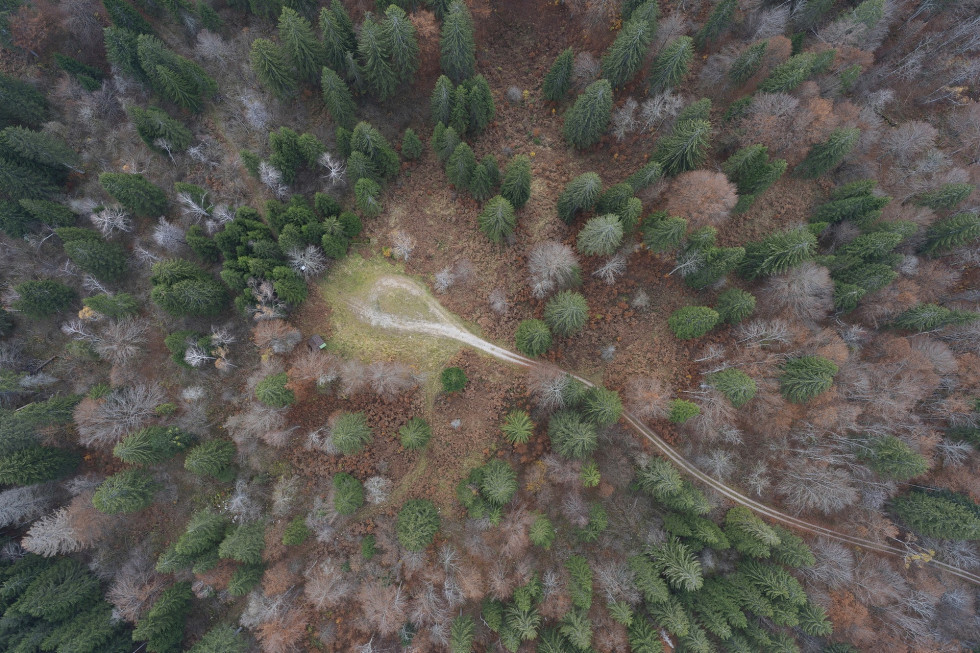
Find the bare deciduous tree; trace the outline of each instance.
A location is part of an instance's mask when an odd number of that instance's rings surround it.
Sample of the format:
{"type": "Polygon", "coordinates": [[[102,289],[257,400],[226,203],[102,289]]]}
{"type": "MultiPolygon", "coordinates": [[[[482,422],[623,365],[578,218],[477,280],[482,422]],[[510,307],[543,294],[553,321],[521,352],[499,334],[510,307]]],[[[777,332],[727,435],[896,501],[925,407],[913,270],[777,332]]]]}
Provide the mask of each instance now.
{"type": "Polygon", "coordinates": [[[356,587],[349,574],[342,573],[341,566],[330,557],[313,567],[306,574],[306,583],[304,587],[304,594],[308,602],[317,610],[332,609],[351,597],[356,587]]]}
{"type": "Polygon", "coordinates": [[[828,269],[811,262],[805,262],[782,274],[769,279],[759,296],[759,305],[771,316],[791,315],[812,327],[824,319],[833,308],[833,298],[834,286],[828,269]]]}
{"type": "Polygon", "coordinates": [[[407,601],[400,585],[390,584],[386,585],[378,581],[370,581],[361,586],[358,596],[362,609],[362,616],[367,627],[372,631],[384,636],[391,636],[398,632],[407,617],[406,611],[407,601]]]}
{"type": "Polygon", "coordinates": [[[101,400],[84,399],[76,408],[74,415],[79,434],[79,441],[84,446],[101,448],[112,446],[125,435],[139,428],[154,415],[154,409],[166,400],[166,395],[157,384],[137,384],[137,385],[116,389],[101,400]]]}
{"type": "Polygon", "coordinates": [[[538,298],[544,298],[552,292],[567,288],[577,280],[578,260],[573,250],[566,245],[555,241],[546,241],[536,246],[531,252],[528,258],[529,280],[533,295],[538,298]]]}
{"type": "Polygon", "coordinates": [[[302,333],[284,320],[274,319],[260,321],[253,330],[253,338],[256,345],[261,349],[270,349],[273,353],[280,354],[290,353],[302,339],[302,333]]]}

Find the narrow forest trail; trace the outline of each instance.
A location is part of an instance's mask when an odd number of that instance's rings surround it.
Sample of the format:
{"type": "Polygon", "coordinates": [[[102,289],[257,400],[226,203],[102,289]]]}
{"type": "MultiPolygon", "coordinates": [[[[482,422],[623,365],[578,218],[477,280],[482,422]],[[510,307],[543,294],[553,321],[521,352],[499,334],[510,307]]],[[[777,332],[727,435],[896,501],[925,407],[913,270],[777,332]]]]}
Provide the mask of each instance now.
{"type": "MultiPolygon", "coordinates": [[[[349,306],[356,316],[373,327],[453,340],[481,351],[502,361],[527,368],[544,367],[541,363],[488,342],[469,331],[422,286],[406,277],[387,275],[376,279],[364,300],[348,300],[349,306]],[[403,301],[393,302],[403,309],[407,306],[411,309],[408,314],[402,309],[397,313],[386,310],[383,304],[387,297],[400,294],[414,300],[409,305],[403,301]]],[[[844,533],[797,518],[761,503],[705,473],[679,453],[628,411],[624,411],[622,418],[649,441],[665,457],[681,470],[735,503],[744,506],[769,519],[806,532],[836,540],[859,548],[905,559],[912,553],[908,549],[881,543],[844,533]]],[[[979,575],[933,559],[928,563],[964,580],[980,585],[979,575]]],[[[562,370],[591,388],[593,383],[566,370],[562,370]]]]}

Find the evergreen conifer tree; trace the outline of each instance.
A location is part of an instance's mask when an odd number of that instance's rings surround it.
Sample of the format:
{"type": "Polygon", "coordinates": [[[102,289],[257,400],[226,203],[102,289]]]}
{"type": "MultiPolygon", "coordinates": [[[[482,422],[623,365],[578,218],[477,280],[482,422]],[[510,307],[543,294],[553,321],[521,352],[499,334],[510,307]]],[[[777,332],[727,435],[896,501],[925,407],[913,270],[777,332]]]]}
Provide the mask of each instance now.
{"type": "Polygon", "coordinates": [[[708,385],[723,394],[735,408],[740,408],[753,398],[757,391],[756,383],[748,374],[733,367],[707,375],[706,381],[708,385]]]}
{"type": "Polygon", "coordinates": [[[423,150],[423,146],[421,141],[415,131],[411,128],[407,128],[403,135],[401,152],[403,157],[407,160],[416,160],[421,157],[423,150]]]}
{"type": "Polygon", "coordinates": [[[165,194],[160,188],[148,181],[141,174],[103,172],[99,177],[100,183],[105,191],[131,212],[140,216],[153,216],[165,214],[167,209],[167,199],[165,194]]]}
{"type": "Polygon", "coordinates": [[[867,445],[867,449],[861,451],[859,456],[866,461],[869,467],[884,478],[899,481],[906,481],[927,472],[929,468],[928,460],[916,452],[907,444],[894,436],[887,435],[876,438],[867,445]]]}
{"type": "Polygon", "coordinates": [[[658,142],[652,158],[660,165],[664,175],[673,176],[686,171],[695,169],[702,164],[705,158],[711,131],[711,123],[705,120],[690,120],[677,123],[669,135],[662,137],[658,142]]]}
{"type": "Polygon", "coordinates": [[[489,84],[483,75],[478,75],[469,81],[468,101],[469,117],[468,123],[470,132],[479,134],[489,125],[496,115],[495,105],[489,84]]]}
{"type": "Polygon", "coordinates": [[[724,531],[732,545],[738,552],[757,558],[769,558],[772,548],[778,546],[781,542],[775,530],[769,526],[747,508],[743,506],[737,506],[726,512],[724,531]]]}
{"type": "Polygon", "coordinates": [[[334,421],[331,431],[331,438],[334,445],[345,455],[350,455],[360,452],[373,438],[373,433],[362,412],[352,413],[346,412],[340,414],[334,421]]]}
{"type": "Polygon", "coordinates": [[[355,183],[354,192],[357,205],[359,210],[367,217],[374,217],[379,216],[383,208],[380,201],[381,187],[371,179],[367,178],[361,178],[355,183]]]}
{"type": "Polygon", "coordinates": [[[471,178],[470,187],[470,192],[477,201],[484,201],[493,196],[496,189],[499,183],[499,171],[495,157],[491,154],[487,154],[476,167],[471,178]]]}
{"type": "Polygon", "coordinates": [[[820,356],[803,356],[790,359],[782,366],[782,374],[780,378],[780,390],[784,397],[794,403],[804,403],[820,394],[829,390],[833,383],[833,379],[839,370],[836,364],[820,356]]]}
{"type": "Polygon", "coordinates": [[[960,213],[938,221],[929,227],[926,232],[926,242],[922,249],[924,253],[931,256],[942,253],[976,240],[980,237],[980,212],[973,211],[960,213]]]}
{"type": "Polygon", "coordinates": [[[577,237],[576,246],[579,252],[587,256],[607,256],[613,254],[622,242],[624,231],[619,217],[614,214],[608,214],[591,218],[583,227],[577,237]]]}
{"type": "Polygon", "coordinates": [[[531,179],[531,168],[530,159],[524,155],[517,155],[507,165],[501,186],[500,195],[506,199],[512,205],[515,210],[523,207],[530,197],[531,179]]]}
{"type": "Polygon", "coordinates": [[[900,313],[893,321],[891,327],[921,332],[930,331],[954,324],[966,324],[980,319],[980,313],[969,311],[953,311],[937,304],[921,303],[900,313]]]}
{"type": "Polygon", "coordinates": [[[598,174],[594,172],[587,172],[571,180],[557,200],[557,209],[559,218],[569,225],[574,220],[577,213],[581,211],[590,211],[595,205],[601,193],[602,182],[598,174]]]}
{"type": "Polygon", "coordinates": [[[622,402],[617,392],[599,386],[595,386],[586,390],[582,398],[582,413],[584,417],[601,428],[610,426],[618,421],[623,411],[622,402]]]}
{"type": "Polygon", "coordinates": [[[460,614],[453,619],[450,630],[450,649],[451,653],[472,653],[475,636],[475,624],[472,616],[460,614]]]}
{"type": "Polygon", "coordinates": [[[785,171],[787,165],[785,161],[780,159],[769,161],[766,147],[762,145],[753,145],[739,150],[728,159],[722,166],[723,170],[728,177],[737,187],[740,200],[736,206],[736,211],[744,211],[753,203],[755,199],[777,180],[785,171]]]}
{"type": "Polygon", "coordinates": [[[331,6],[322,8],[320,14],[320,26],[327,66],[336,71],[345,70],[346,53],[356,48],[356,40],[353,27],[353,23],[348,14],[346,9],[339,0],[332,0],[331,6]]]}
{"type": "Polygon", "coordinates": [[[92,501],[95,508],[101,512],[109,514],[137,512],[149,506],[158,487],[154,480],[139,468],[129,468],[108,477],[95,491],[92,501]]]}
{"type": "Polygon", "coordinates": [[[455,90],[452,82],[446,75],[440,75],[435,84],[430,100],[430,110],[433,123],[441,123],[445,125],[450,124],[455,96],[455,90]]]}
{"type": "Polygon", "coordinates": [[[231,625],[223,624],[211,628],[194,646],[189,649],[188,653],[245,653],[248,649],[248,641],[231,625]]]}
{"type": "Polygon", "coordinates": [[[458,84],[474,75],[475,69],[475,48],[472,19],[466,5],[459,0],[454,0],[449,6],[443,20],[440,38],[440,63],[443,71],[454,83],[458,84]]]}
{"type": "Polygon", "coordinates": [[[379,101],[384,101],[393,95],[398,82],[397,76],[391,64],[391,45],[386,36],[384,26],[376,22],[371,15],[367,14],[362,22],[359,33],[357,50],[359,63],[368,89],[379,101]]]}
{"type": "Polygon", "coordinates": [[[127,436],[114,446],[113,455],[123,461],[131,464],[148,465],[165,461],[173,457],[188,445],[190,436],[176,427],[168,427],[153,425],[139,430],[127,436]]]}
{"type": "Polygon", "coordinates": [[[163,591],[146,614],[137,623],[133,633],[133,641],[146,641],[146,650],[152,653],[169,653],[177,651],[184,635],[186,617],[190,613],[193,594],[189,582],[184,581],[177,583],[163,591]]]}
{"type": "Polygon", "coordinates": [[[615,39],[602,58],[602,76],[607,79],[615,87],[621,87],[630,82],[640,68],[653,37],[654,29],[649,22],[641,19],[626,22],[615,39]]]}
{"type": "Polygon", "coordinates": [[[99,280],[111,282],[117,281],[124,275],[126,266],[126,252],[120,245],[107,242],[94,230],[63,227],[55,231],[62,238],[64,250],[69,259],[82,270],[91,274],[99,280]]]}
{"type": "Polygon", "coordinates": [[[768,39],[754,43],[741,52],[735,60],[733,61],[728,74],[730,80],[736,87],[742,85],[757,73],[761,67],[768,47],[768,39]]]}
{"type": "Polygon", "coordinates": [[[953,209],[967,199],[974,189],[974,185],[967,183],[947,183],[935,190],[922,193],[916,196],[915,200],[916,204],[937,210],[949,210],[953,209]]]}
{"type": "Polygon", "coordinates": [[[651,62],[649,80],[651,91],[656,92],[670,89],[677,85],[687,74],[694,50],[692,38],[685,36],[679,36],[668,44],[656,58],[651,62]]]}
{"type": "Polygon", "coordinates": [[[79,156],[62,139],[52,134],[33,130],[19,126],[9,126],[0,131],[0,155],[9,160],[40,167],[39,172],[49,173],[53,179],[60,178],[70,169],[78,166],[79,156]]]}
{"type": "Polygon", "coordinates": [[[49,278],[36,281],[25,281],[14,288],[19,297],[13,303],[13,307],[31,317],[41,319],[51,316],[68,308],[69,305],[77,299],[77,295],[72,288],[49,278]]]}
{"type": "Polygon", "coordinates": [[[765,275],[779,274],[812,258],[816,250],[816,238],[812,232],[804,227],[772,234],[760,242],[746,243],[745,256],[740,263],[740,272],[749,280],[765,275]]]}
{"type": "Polygon", "coordinates": [[[48,105],[44,96],[28,83],[0,73],[0,127],[4,127],[10,124],[22,124],[30,126],[36,126],[44,122],[48,113],[48,105]]]}
{"type": "Polygon", "coordinates": [[[891,500],[890,507],[902,522],[921,535],[952,540],[980,540],[980,507],[967,496],[947,491],[930,491],[917,489],[891,500]]]}
{"type": "Polygon", "coordinates": [[[713,328],[719,322],[719,314],[711,308],[700,306],[688,306],[677,310],[668,318],[668,324],[677,338],[682,339],[689,339],[701,337],[713,328]]]}
{"type": "Polygon", "coordinates": [[[250,64],[260,83],[274,95],[280,99],[288,98],[296,89],[296,81],[291,71],[288,56],[284,50],[268,39],[257,39],[252,42],[250,53],[250,64]]]}
{"type": "Polygon", "coordinates": [[[560,53],[545,76],[542,87],[542,95],[549,101],[557,102],[564,98],[571,86],[574,57],[573,48],[568,48],[560,53]]]}
{"type": "Polygon", "coordinates": [[[682,424],[688,420],[700,414],[700,409],[698,405],[686,400],[676,399],[669,402],[668,407],[668,419],[671,423],[682,424]]]}
{"type": "Polygon", "coordinates": [[[411,83],[418,68],[419,47],[416,35],[416,30],[403,9],[395,4],[390,4],[385,12],[386,18],[383,24],[384,33],[389,45],[393,67],[397,80],[402,83],[406,82],[411,83]]]}
{"type": "Polygon", "coordinates": [[[469,130],[469,111],[468,98],[469,92],[466,85],[461,84],[455,88],[454,92],[452,109],[450,115],[450,119],[449,126],[453,128],[458,134],[463,135],[469,130]]]}
{"type": "Polygon", "coordinates": [[[265,547],[264,537],[265,533],[265,525],[259,522],[243,523],[230,528],[218,548],[218,554],[220,558],[234,560],[244,564],[251,565],[259,564],[262,560],[262,554],[265,547]]]}
{"type": "MultiPolygon", "coordinates": [[[[0,485],[30,485],[60,479],[76,469],[80,461],[79,456],[73,452],[66,449],[43,446],[35,444],[0,455],[0,485]]],[[[6,449],[8,443],[4,443],[6,449]]]]}
{"type": "Polygon", "coordinates": [[[171,117],[161,109],[154,107],[143,109],[135,105],[131,105],[126,109],[138,134],[145,144],[156,152],[164,153],[158,141],[162,140],[172,151],[184,151],[190,146],[193,137],[189,129],[179,121],[171,117]]]}
{"type": "Polygon", "coordinates": [[[423,419],[418,417],[414,417],[399,429],[400,440],[403,447],[410,450],[424,448],[431,438],[431,429],[427,422],[423,419]]]}
{"type": "Polygon", "coordinates": [[[794,172],[797,176],[805,178],[815,178],[837,167],[856,145],[860,136],[860,128],[842,128],[833,131],[826,141],[816,144],[812,147],[804,160],[795,168],[794,172]]]}
{"type": "Polygon", "coordinates": [[[524,444],[528,442],[534,430],[534,425],[526,411],[520,410],[512,410],[505,418],[504,422],[501,426],[501,430],[509,442],[513,444],[524,444]]]}
{"type": "Polygon", "coordinates": [[[235,477],[232,465],[236,452],[236,448],[233,442],[220,439],[210,439],[192,448],[188,453],[184,463],[185,469],[199,476],[210,476],[222,482],[229,482],[235,477]]]}
{"type": "Polygon", "coordinates": [[[735,11],[737,4],[737,0],[721,0],[715,6],[705,23],[697,33],[694,38],[695,45],[700,49],[705,49],[707,45],[717,40],[730,26],[733,20],[735,11]]]}
{"type": "Polygon", "coordinates": [[[332,481],[334,489],[334,506],[337,512],[342,515],[350,515],[357,511],[364,503],[364,492],[362,484],[354,477],[349,474],[341,472],[334,475],[332,481]]]}
{"type": "Polygon", "coordinates": [[[633,189],[634,194],[639,192],[639,191],[651,186],[661,179],[663,171],[659,163],[655,161],[651,161],[632,174],[626,181],[633,189]]]}
{"type": "Polygon", "coordinates": [[[583,149],[590,147],[596,144],[608,127],[613,101],[611,83],[607,80],[601,79],[590,84],[576,100],[575,104],[567,111],[564,118],[563,133],[566,141],[576,148],[583,149]]]}
{"type": "Polygon", "coordinates": [[[584,297],[580,293],[569,291],[562,291],[553,296],[547,303],[544,313],[544,319],[553,333],[562,336],[570,336],[580,331],[584,326],[588,316],[588,307],[584,297]]]}
{"type": "Polygon", "coordinates": [[[598,446],[598,437],[596,426],[574,411],[562,411],[557,413],[550,419],[548,427],[548,434],[555,451],[564,457],[582,459],[592,454],[598,446]]]}
{"type": "Polygon", "coordinates": [[[756,301],[755,297],[751,294],[745,291],[735,288],[730,288],[719,295],[715,306],[715,310],[719,315],[719,321],[731,324],[736,324],[742,321],[754,312],[756,301]]]}
{"type": "Polygon", "coordinates": [[[384,180],[397,174],[400,168],[400,161],[397,154],[385,137],[375,128],[362,120],[355,128],[351,136],[350,145],[352,151],[363,152],[384,180]]]}
{"type": "Polygon", "coordinates": [[[292,390],[288,389],[286,386],[289,380],[286,373],[280,373],[267,376],[255,386],[255,395],[258,400],[269,406],[280,408],[288,406],[295,402],[295,395],[292,390]]]}
{"type": "Polygon", "coordinates": [[[154,34],[152,26],[139,14],[135,8],[124,0],[102,0],[102,3],[112,24],[117,27],[126,29],[137,34],[154,34]]]}
{"type": "Polygon", "coordinates": [[[515,333],[515,343],[518,350],[522,353],[533,358],[541,355],[551,347],[552,339],[550,331],[546,323],[540,320],[530,319],[521,322],[515,333]]]}
{"type": "Polygon", "coordinates": [[[684,218],[667,216],[666,212],[657,212],[648,217],[642,226],[643,241],[647,248],[654,252],[663,252],[678,248],[683,240],[687,230],[687,222],[684,218]]]}
{"type": "Polygon", "coordinates": [[[300,79],[304,79],[309,82],[315,81],[321,73],[322,67],[326,59],[322,44],[317,38],[310,22],[288,6],[283,6],[278,23],[278,31],[282,50],[300,79]]]}
{"type": "Polygon", "coordinates": [[[479,228],[493,242],[498,243],[511,234],[516,226],[516,219],[513,207],[508,200],[501,196],[497,195],[485,203],[483,209],[478,217],[479,228]]]}
{"type": "Polygon", "coordinates": [[[514,497],[518,491],[517,475],[512,466],[502,459],[494,459],[481,467],[480,491],[482,496],[491,504],[498,507],[508,504],[514,497]]]}
{"type": "Polygon", "coordinates": [[[420,551],[426,548],[432,541],[440,526],[440,521],[437,510],[431,501],[423,499],[408,500],[399,512],[396,521],[396,530],[398,539],[402,546],[411,551],[420,551]]]}
{"type": "Polygon", "coordinates": [[[173,52],[161,41],[152,35],[144,34],[137,37],[137,55],[140,67],[156,92],[186,109],[197,112],[203,109],[204,100],[216,93],[218,89],[216,82],[197,64],[173,52]]]}
{"type": "Polygon", "coordinates": [[[356,122],[355,116],[356,106],[347,85],[333,69],[323,66],[321,77],[322,97],[328,112],[335,123],[340,126],[352,130],[356,122]]]}
{"type": "Polygon", "coordinates": [[[181,259],[173,259],[157,262],[151,269],[151,282],[153,286],[150,298],[165,311],[173,315],[183,315],[206,316],[214,315],[222,311],[227,301],[227,295],[223,286],[214,280],[211,275],[189,261],[181,259]]]}
{"type": "Polygon", "coordinates": [[[769,75],[759,86],[759,90],[768,93],[789,92],[797,88],[813,74],[817,59],[817,53],[807,52],[794,55],[783,63],[775,67],[769,75]]]}

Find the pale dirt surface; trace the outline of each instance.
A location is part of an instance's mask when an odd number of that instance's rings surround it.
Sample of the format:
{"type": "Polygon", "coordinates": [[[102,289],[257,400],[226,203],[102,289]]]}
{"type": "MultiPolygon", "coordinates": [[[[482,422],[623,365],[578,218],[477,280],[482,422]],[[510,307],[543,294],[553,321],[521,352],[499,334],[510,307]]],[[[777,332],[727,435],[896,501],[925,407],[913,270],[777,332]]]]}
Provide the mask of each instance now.
{"type": "MultiPolygon", "coordinates": [[[[349,300],[349,306],[357,317],[374,327],[394,331],[415,333],[431,337],[450,339],[483,352],[502,361],[527,368],[543,364],[488,342],[464,328],[457,319],[421,286],[407,278],[391,275],[379,277],[372,285],[365,301],[349,300]],[[387,293],[407,293],[419,301],[426,309],[411,317],[390,313],[381,308],[387,293]]],[[[747,507],[761,515],[795,528],[883,554],[905,558],[914,552],[907,549],[880,543],[836,531],[783,513],[744,495],[737,490],[706,474],[685,458],[633,415],[623,412],[623,419],[654,445],[664,456],[682,470],[737,504],[747,507]]],[[[980,585],[980,576],[933,559],[931,563],[960,578],[980,585]]],[[[569,372],[572,376],[588,386],[595,385],[588,380],[569,372]]]]}

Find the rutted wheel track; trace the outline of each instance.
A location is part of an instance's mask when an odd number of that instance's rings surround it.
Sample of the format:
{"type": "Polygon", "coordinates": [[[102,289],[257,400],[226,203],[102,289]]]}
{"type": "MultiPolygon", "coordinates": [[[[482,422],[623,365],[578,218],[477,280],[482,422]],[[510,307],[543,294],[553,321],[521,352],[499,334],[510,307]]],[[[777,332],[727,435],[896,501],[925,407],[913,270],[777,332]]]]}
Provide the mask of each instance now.
{"type": "MultiPolygon", "coordinates": [[[[421,334],[433,337],[448,338],[482,351],[505,362],[529,368],[544,365],[486,341],[466,329],[427,292],[422,287],[407,279],[389,275],[378,280],[372,288],[366,303],[349,301],[349,306],[359,318],[378,328],[421,334]],[[379,298],[385,291],[403,291],[421,300],[437,321],[405,318],[390,314],[380,309],[379,298]]],[[[773,520],[804,531],[836,540],[859,548],[905,559],[909,554],[908,550],[836,531],[786,514],[748,497],[737,490],[706,474],[682,456],[628,411],[624,411],[623,419],[646,438],[669,460],[680,469],[734,502],[773,520]]],[[[980,585],[980,576],[940,561],[930,559],[929,563],[961,579],[980,585]]],[[[569,372],[574,378],[589,386],[595,385],[585,379],[569,372]]]]}

